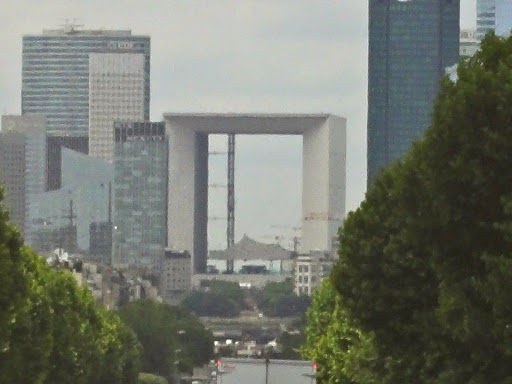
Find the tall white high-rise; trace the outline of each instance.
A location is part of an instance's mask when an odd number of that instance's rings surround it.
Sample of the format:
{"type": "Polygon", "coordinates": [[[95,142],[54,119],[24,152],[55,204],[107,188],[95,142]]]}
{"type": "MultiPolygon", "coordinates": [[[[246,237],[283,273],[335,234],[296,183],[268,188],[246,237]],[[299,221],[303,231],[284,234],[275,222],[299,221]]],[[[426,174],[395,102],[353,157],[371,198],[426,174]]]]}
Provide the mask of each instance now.
{"type": "Polygon", "coordinates": [[[506,36],[510,34],[512,29],[512,0],[477,0],[477,38],[480,42],[489,31],[494,31],[498,35],[506,36]]]}
{"type": "Polygon", "coordinates": [[[89,155],[109,162],[113,162],[114,138],[114,120],[133,121],[143,121],[145,116],[145,74],[144,70],[145,60],[143,54],[123,53],[91,53],[89,61],[89,155]]]}

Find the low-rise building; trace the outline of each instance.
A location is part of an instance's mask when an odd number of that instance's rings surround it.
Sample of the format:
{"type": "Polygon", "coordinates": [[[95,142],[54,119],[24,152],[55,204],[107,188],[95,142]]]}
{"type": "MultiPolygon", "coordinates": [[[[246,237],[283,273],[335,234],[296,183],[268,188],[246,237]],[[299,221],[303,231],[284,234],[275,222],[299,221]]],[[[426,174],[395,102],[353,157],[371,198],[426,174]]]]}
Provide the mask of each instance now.
{"type": "Polygon", "coordinates": [[[334,261],[331,255],[320,252],[312,252],[306,255],[299,255],[295,261],[294,276],[294,290],[297,295],[306,295],[311,296],[315,288],[320,285],[323,279],[330,274],[334,261]]]}
{"type": "Polygon", "coordinates": [[[160,294],[164,301],[173,304],[177,304],[183,299],[187,292],[191,290],[191,280],[192,276],[191,261],[191,255],[188,251],[179,252],[168,249],[167,248],[161,261],[160,276],[160,294]]]}

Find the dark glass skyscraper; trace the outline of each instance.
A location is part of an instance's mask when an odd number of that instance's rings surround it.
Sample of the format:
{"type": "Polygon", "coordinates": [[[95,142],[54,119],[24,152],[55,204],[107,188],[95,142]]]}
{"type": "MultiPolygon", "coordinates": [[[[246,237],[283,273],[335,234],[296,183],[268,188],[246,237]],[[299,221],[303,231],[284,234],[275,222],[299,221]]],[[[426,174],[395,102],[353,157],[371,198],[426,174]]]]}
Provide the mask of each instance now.
{"type": "Polygon", "coordinates": [[[114,163],[113,237],[112,264],[117,267],[124,268],[131,266],[137,266],[151,269],[156,267],[163,256],[167,240],[167,198],[168,172],[168,142],[164,122],[124,122],[116,121],[114,125],[115,134],[114,163]]]}
{"type": "Polygon", "coordinates": [[[133,36],[129,30],[86,30],[76,29],[71,25],[66,25],[63,29],[53,30],[44,30],[41,35],[29,35],[23,37],[22,69],[22,113],[39,113],[47,116],[47,131],[76,132],[88,135],[89,125],[89,57],[91,53],[135,53],[144,54],[144,119],[149,120],[150,86],[150,36],[133,36]]]}
{"type": "Polygon", "coordinates": [[[369,68],[368,91],[368,127],[367,182],[369,186],[381,169],[403,155],[415,140],[422,136],[429,124],[434,100],[438,92],[440,79],[445,73],[445,69],[457,63],[459,56],[459,38],[460,0],[369,0],[369,68]]]}

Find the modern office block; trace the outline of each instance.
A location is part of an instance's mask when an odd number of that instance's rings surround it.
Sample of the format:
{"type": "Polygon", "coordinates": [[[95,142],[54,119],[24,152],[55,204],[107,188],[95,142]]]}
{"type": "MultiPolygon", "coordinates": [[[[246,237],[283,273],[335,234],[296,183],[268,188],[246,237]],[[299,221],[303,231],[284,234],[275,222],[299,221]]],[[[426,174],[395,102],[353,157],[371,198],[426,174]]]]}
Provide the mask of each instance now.
{"type": "Polygon", "coordinates": [[[47,190],[50,191],[61,189],[62,148],[67,148],[84,154],[88,154],[88,137],[86,134],[78,132],[60,132],[55,131],[47,133],[47,190]]]}
{"type": "Polygon", "coordinates": [[[152,270],[157,267],[163,255],[167,237],[167,194],[168,172],[168,144],[164,122],[115,122],[114,176],[113,235],[112,263],[114,267],[125,268],[136,266],[152,270]]]}
{"type": "MultiPolygon", "coordinates": [[[[33,203],[30,208],[30,214],[33,224],[31,230],[36,241],[33,245],[39,252],[48,251],[62,246],[69,252],[76,250],[87,252],[96,245],[90,243],[91,237],[90,231],[92,223],[109,223],[111,215],[112,188],[113,176],[113,165],[99,159],[92,158],[82,153],[66,148],[62,148],[61,189],[45,192],[34,196],[33,203]]],[[[110,260],[110,255],[105,255],[106,259],[110,260]]]]}
{"type": "Polygon", "coordinates": [[[129,30],[81,30],[72,25],[66,25],[63,29],[51,30],[43,30],[42,34],[23,36],[22,70],[22,113],[41,113],[48,117],[47,131],[71,131],[87,134],[89,127],[89,65],[90,55],[94,53],[118,53],[139,54],[143,55],[144,89],[144,120],[149,119],[150,92],[150,36],[133,36],[129,30]]]}
{"type": "Polygon", "coordinates": [[[370,186],[381,169],[402,156],[416,139],[420,138],[429,125],[433,103],[439,89],[439,80],[445,73],[445,69],[457,63],[459,58],[459,36],[460,0],[417,0],[411,1],[389,0],[369,0],[369,48],[367,168],[368,174],[367,181],[370,186]]]}
{"type": "Polygon", "coordinates": [[[112,236],[112,223],[108,221],[102,222],[95,222],[91,223],[89,231],[90,237],[89,243],[90,245],[89,249],[89,253],[93,256],[101,257],[107,264],[111,264],[112,236]]]}
{"type": "Polygon", "coordinates": [[[117,53],[94,53],[90,55],[89,66],[89,155],[112,163],[113,158],[114,140],[113,124],[115,120],[132,121],[143,121],[145,116],[145,89],[144,54],[117,53]]]}
{"type": "Polygon", "coordinates": [[[494,31],[497,35],[506,36],[510,35],[512,28],[512,0],[477,0],[477,38],[480,42],[486,34],[491,31],[494,31]]]}
{"type": "Polygon", "coordinates": [[[41,115],[28,115],[24,116],[4,115],[2,119],[2,129],[0,133],[0,183],[4,187],[5,193],[3,204],[9,211],[10,220],[17,225],[21,233],[25,235],[28,244],[31,240],[28,235],[30,223],[29,211],[34,195],[44,192],[46,184],[46,140],[46,118],[41,115]]]}

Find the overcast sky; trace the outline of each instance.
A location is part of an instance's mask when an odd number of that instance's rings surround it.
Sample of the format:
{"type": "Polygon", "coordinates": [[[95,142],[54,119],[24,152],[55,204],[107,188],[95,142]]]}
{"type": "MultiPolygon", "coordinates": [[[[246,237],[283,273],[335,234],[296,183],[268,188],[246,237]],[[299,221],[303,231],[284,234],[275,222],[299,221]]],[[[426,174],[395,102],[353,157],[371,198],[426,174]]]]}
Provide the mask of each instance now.
{"type": "MultiPolygon", "coordinates": [[[[54,28],[72,19],[88,28],[132,29],[134,34],[149,34],[152,39],[151,86],[152,90],[151,113],[152,120],[161,120],[163,112],[328,112],[348,118],[347,209],[355,209],[364,197],[366,178],[367,7],[367,1],[333,0],[108,0],[0,0],[1,49],[0,64],[0,109],[2,113],[20,113],[21,53],[21,39],[24,34],[37,34],[44,28],[54,28]]],[[[236,205],[236,240],[245,234],[269,242],[274,235],[292,236],[293,232],[285,228],[301,224],[301,139],[297,137],[256,136],[246,137],[238,136],[237,140],[236,205]]],[[[210,195],[210,216],[225,218],[225,188],[212,188],[210,195]]],[[[216,156],[211,159],[210,183],[225,184],[226,156],[216,156]]],[[[225,246],[225,219],[210,222],[210,248],[225,246]]],[[[475,23],[475,0],[462,0],[462,28],[472,27],[475,23]]],[[[225,137],[212,137],[211,145],[212,150],[224,150],[225,137]]],[[[289,245],[290,241],[285,239],[282,245],[289,245]]]]}

